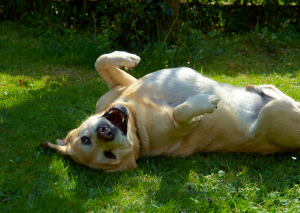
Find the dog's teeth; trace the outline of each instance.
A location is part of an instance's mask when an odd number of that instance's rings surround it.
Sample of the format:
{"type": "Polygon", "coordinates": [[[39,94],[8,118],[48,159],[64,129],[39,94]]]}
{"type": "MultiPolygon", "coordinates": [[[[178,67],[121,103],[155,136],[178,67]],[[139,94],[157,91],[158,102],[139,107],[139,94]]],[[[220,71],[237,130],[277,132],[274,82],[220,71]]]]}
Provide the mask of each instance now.
{"type": "Polygon", "coordinates": [[[122,119],[122,122],[126,121],[125,120],[124,116],[122,119]]]}

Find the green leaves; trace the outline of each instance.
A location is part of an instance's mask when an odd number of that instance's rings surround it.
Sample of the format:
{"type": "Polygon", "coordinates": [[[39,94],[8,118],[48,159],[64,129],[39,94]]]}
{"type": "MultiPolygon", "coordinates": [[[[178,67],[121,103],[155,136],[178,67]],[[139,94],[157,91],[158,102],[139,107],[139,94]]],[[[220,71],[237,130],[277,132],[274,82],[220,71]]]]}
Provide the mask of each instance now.
{"type": "Polygon", "coordinates": [[[217,31],[213,30],[207,33],[208,38],[209,37],[212,38],[216,36],[216,32],[217,31]]]}
{"type": "Polygon", "coordinates": [[[223,53],[223,49],[222,49],[219,47],[217,47],[217,51],[220,55],[221,54],[223,53]]]}
{"type": "Polygon", "coordinates": [[[256,192],[258,196],[263,197],[265,197],[267,193],[267,190],[265,186],[263,185],[262,185],[258,188],[257,188],[256,192]]]}

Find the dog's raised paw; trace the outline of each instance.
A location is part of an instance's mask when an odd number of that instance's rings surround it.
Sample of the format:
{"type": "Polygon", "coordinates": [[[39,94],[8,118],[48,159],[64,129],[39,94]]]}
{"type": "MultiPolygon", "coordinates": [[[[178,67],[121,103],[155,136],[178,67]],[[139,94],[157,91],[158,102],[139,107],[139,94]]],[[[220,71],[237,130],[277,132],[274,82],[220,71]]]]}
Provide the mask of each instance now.
{"type": "Polygon", "coordinates": [[[220,98],[214,95],[211,95],[209,98],[210,103],[214,109],[217,109],[217,104],[219,103],[220,99],[220,98]]]}
{"type": "Polygon", "coordinates": [[[217,105],[220,100],[220,98],[214,95],[210,95],[209,98],[211,104],[216,105],[217,105]]]}
{"type": "Polygon", "coordinates": [[[217,104],[219,103],[220,99],[220,98],[214,95],[210,95],[209,97],[209,101],[210,105],[209,103],[210,106],[207,108],[209,108],[208,113],[210,113],[214,111],[216,108],[217,110],[217,104]]]}
{"type": "Polygon", "coordinates": [[[215,95],[200,94],[188,98],[186,102],[185,103],[188,108],[189,111],[191,111],[193,116],[202,115],[208,113],[212,113],[217,107],[218,102],[219,104],[220,98],[215,95]]]}
{"type": "Polygon", "coordinates": [[[121,51],[116,51],[110,54],[110,58],[115,60],[115,63],[121,68],[123,68],[127,70],[129,69],[133,69],[136,65],[137,66],[141,59],[140,58],[140,57],[134,54],[129,53],[121,51]]]}

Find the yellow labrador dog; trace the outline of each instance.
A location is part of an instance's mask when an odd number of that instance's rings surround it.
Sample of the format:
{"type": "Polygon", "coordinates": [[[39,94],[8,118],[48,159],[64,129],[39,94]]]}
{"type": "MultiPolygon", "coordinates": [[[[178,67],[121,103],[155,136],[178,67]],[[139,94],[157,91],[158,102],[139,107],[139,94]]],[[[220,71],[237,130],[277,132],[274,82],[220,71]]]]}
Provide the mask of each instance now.
{"type": "Polygon", "coordinates": [[[237,88],[227,84],[222,84],[209,79],[189,68],[175,68],[161,70],[147,75],[140,79],[135,78],[119,68],[131,69],[139,63],[140,58],[133,54],[119,51],[103,55],[98,58],[95,65],[97,71],[108,84],[110,91],[103,95],[96,104],[96,114],[87,119],[76,129],[70,131],[64,140],[57,140],[57,146],[46,141],[40,144],[58,151],[64,155],[68,155],[75,161],[95,169],[102,169],[108,172],[137,168],[136,160],[145,155],[154,156],[158,155],[179,156],[187,156],[197,152],[234,152],[270,154],[271,153],[296,151],[300,149],[300,103],[287,96],[271,85],[248,85],[244,88],[237,88]]]}

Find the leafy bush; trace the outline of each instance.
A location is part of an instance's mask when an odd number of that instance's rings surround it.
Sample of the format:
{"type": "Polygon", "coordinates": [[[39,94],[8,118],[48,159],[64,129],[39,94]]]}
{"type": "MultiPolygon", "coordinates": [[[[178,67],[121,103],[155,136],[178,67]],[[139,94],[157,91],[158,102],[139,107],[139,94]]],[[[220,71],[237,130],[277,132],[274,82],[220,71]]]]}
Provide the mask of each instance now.
{"type": "Polygon", "coordinates": [[[99,35],[99,38],[102,42],[101,47],[106,47],[110,48],[113,47],[118,48],[119,46],[126,47],[129,49],[135,49],[141,47],[146,47],[150,40],[153,39],[159,42],[166,36],[167,30],[170,25],[169,18],[174,16],[171,9],[166,4],[161,1],[156,1],[148,0],[142,1],[134,0],[130,1],[123,0],[119,1],[112,1],[108,3],[103,1],[99,2],[95,9],[96,13],[100,15],[100,29],[103,33],[99,35]]]}
{"type": "Polygon", "coordinates": [[[82,11],[80,1],[62,0],[9,0],[0,4],[0,20],[18,21],[27,25],[33,26],[37,28],[36,36],[40,37],[51,36],[53,33],[60,36],[67,35],[83,30],[86,32],[95,34],[98,38],[98,47],[106,51],[113,49],[125,49],[130,50],[143,49],[147,48],[150,43],[159,43],[167,41],[169,46],[178,42],[183,37],[194,31],[201,31],[211,38],[221,33],[231,34],[255,31],[257,26],[260,29],[267,27],[268,31],[277,33],[290,26],[291,26],[295,32],[299,30],[299,6],[290,5],[293,0],[288,0],[284,2],[279,2],[275,0],[253,1],[244,0],[243,2],[236,0],[230,5],[224,5],[222,1],[204,0],[195,0],[181,1],[179,17],[175,17],[175,12],[170,7],[167,0],[121,0],[99,1],[88,2],[86,11],[82,11]],[[178,29],[171,29],[176,19],[178,22],[178,29]]]}

